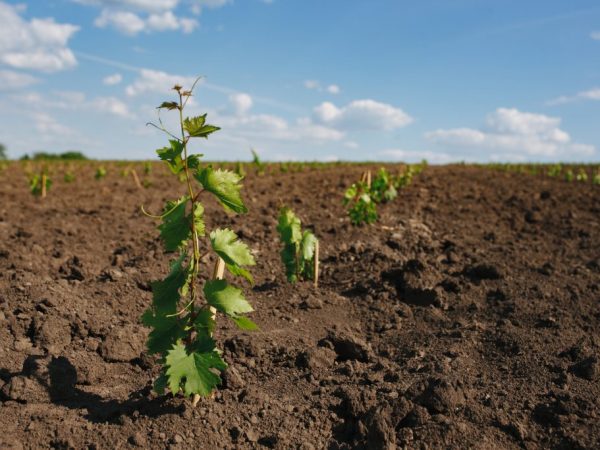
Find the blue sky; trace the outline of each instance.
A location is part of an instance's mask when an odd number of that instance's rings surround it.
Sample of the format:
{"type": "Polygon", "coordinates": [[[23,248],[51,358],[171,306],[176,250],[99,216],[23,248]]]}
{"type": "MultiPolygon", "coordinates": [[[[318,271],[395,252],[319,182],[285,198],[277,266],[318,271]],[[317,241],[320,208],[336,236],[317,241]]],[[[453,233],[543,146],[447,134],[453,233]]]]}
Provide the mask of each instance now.
{"type": "Polygon", "coordinates": [[[600,4],[595,0],[418,0],[119,0],[0,1],[0,140],[13,158],[27,152],[79,150],[94,158],[154,159],[154,150],[165,145],[165,137],[144,124],[156,118],[155,106],[172,95],[168,90],[176,81],[189,85],[198,74],[204,76],[188,113],[209,113],[209,121],[223,128],[195,149],[211,159],[249,159],[253,147],[267,160],[421,160],[442,163],[452,161],[600,161],[600,4]]]}

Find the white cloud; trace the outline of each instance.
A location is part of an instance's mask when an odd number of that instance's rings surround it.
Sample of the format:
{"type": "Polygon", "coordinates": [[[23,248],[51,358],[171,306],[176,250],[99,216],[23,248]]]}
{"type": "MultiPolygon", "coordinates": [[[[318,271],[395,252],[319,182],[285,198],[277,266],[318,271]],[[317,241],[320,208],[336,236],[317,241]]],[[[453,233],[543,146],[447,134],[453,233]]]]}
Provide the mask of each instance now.
{"type": "Polygon", "coordinates": [[[335,95],[339,94],[341,91],[340,87],[339,86],[335,84],[331,84],[326,89],[328,93],[335,95]]]}
{"type": "Polygon", "coordinates": [[[413,119],[401,109],[388,104],[382,103],[369,99],[363,100],[356,100],[345,106],[340,108],[330,102],[325,102],[318,106],[314,110],[314,115],[317,120],[327,125],[346,130],[392,130],[404,127],[413,122],[413,119]]]}
{"type": "Polygon", "coordinates": [[[580,92],[574,95],[568,96],[563,96],[553,99],[546,103],[549,105],[557,105],[579,101],[584,101],[588,100],[595,101],[600,101],[600,88],[594,88],[589,90],[580,92]]]}
{"type": "Polygon", "coordinates": [[[134,35],[142,31],[146,28],[146,24],[144,20],[135,13],[127,11],[119,11],[104,9],[100,16],[95,19],[94,24],[100,28],[104,28],[110,25],[119,31],[125,34],[134,35]]]}
{"type": "Polygon", "coordinates": [[[108,85],[110,86],[120,84],[123,78],[121,74],[119,73],[115,73],[104,78],[103,80],[103,84],[108,85]]]}
{"type": "Polygon", "coordinates": [[[203,8],[219,8],[233,2],[230,0],[188,0],[184,2],[176,0],[71,0],[78,3],[103,8],[100,14],[95,20],[95,26],[102,28],[111,26],[123,34],[134,35],[143,32],[181,31],[185,33],[192,33],[199,25],[197,19],[177,15],[178,6],[183,3],[189,5],[193,14],[199,15],[203,8]]]}
{"type": "Polygon", "coordinates": [[[167,11],[177,7],[179,0],[73,0],[77,3],[88,5],[107,7],[117,7],[153,13],[167,11]]]}
{"type": "Polygon", "coordinates": [[[120,100],[114,97],[98,97],[89,103],[92,108],[100,112],[104,112],[121,117],[127,118],[131,118],[132,116],[127,105],[120,100]]]}
{"type": "Polygon", "coordinates": [[[424,159],[431,163],[440,164],[448,163],[456,158],[446,153],[431,151],[416,151],[396,149],[386,149],[377,153],[382,159],[398,161],[411,162],[420,161],[424,159]]]}
{"type": "Polygon", "coordinates": [[[314,80],[305,80],[304,83],[303,82],[305,88],[311,90],[315,90],[320,89],[320,84],[318,81],[314,80]]]}
{"type": "Polygon", "coordinates": [[[0,90],[4,90],[8,91],[16,89],[27,87],[36,83],[40,80],[35,77],[25,73],[9,70],[0,70],[0,90]]]}
{"type": "Polygon", "coordinates": [[[96,97],[92,99],[88,99],[84,93],[79,91],[56,91],[50,96],[43,96],[38,93],[31,92],[24,96],[19,96],[19,100],[37,113],[49,117],[48,110],[81,111],[93,111],[102,113],[106,113],[120,117],[129,118],[136,118],[130,111],[127,104],[115,97],[96,97]]]}
{"type": "Polygon", "coordinates": [[[335,84],[330,84],[324,88],[319,81],[315,80],[306,80],[302,83],[306,89],[313,90],[320,92],[324,91],[330,94],[334,95],[338,94],[342,91],[339,86],[335,84]]]}
{"type": "Polygon", "coordinates": [[[229,100],[233,107],[236,115],[243,115],[247,113],[251,108],[253,104],[253,101],[251,96],[245,93],[238,93],[229,95],[229,100]]]}
{"type": "Polygon", "coordinates": [[[73,53],[67,46],[69,39],[80,29],[76,25],[56,23],[53,18],[24,20],[19,14],[23,11],[23,8],[0,2],[0,58],[0,62],[16,68],[39,70],[45,72],[53,72],[63,70],[75,66],[77,62],[73,53]]]}
{"type": "Polygon", "coordinates": [[[482,130],[467,128],[441,129],[427,133],[425,137],[431,142],[445,146],[494,151],[496,158],[506,157],[511,159],[511,155],[521,155],[557,158],[558,157],[572,157],[578,155],[592,155],[595,151],[594,146],[572,142],[571,138],[568,133],[559,128],[562,119],[538,114],[523,112],[516,109],[500,108],[487,117],[486,125],[482,130]]]}
{"type": "Polygon", "coordinates": [[[147,69],[141,69],[138,78],[131,84],[126,87],[126,94],[130,96],[134,96],[147,93],[168,93],[172,92],[171,88],[177,84],[184,86],[186,88],[190,88],[195,81],[194,77],[181,76],[159,71],[147,69]]]}
{"type": "Polygon", "coordinates": [[[184,33],[191,33],[198,25],[197,20],[186,18],[179,18],[171,11],[167,11],[151,14],[145,19],[141,17],[136,13],[129,11],[110,9],[104,9],[99,16],[95,19],[94,24],[100,28],[111,26],[122,33],[130,35],[135,35],[141,32],[180,30],[184,33]]]}
{"type": "Polygon", "coordinates": [[[600,40],[600,31],[593,31],[595,32],[591,32],[590,35],[591,39],[596,40],[600,40]]]}
{"type": "Polygon", "coordinates": [[[60,123],[51,116],[45,113],[34,113],[33,116],[34,123],[37,131],[44,134],[59,135],[59,136],[74,135],[75,131],[67,126],[60,123]]]}

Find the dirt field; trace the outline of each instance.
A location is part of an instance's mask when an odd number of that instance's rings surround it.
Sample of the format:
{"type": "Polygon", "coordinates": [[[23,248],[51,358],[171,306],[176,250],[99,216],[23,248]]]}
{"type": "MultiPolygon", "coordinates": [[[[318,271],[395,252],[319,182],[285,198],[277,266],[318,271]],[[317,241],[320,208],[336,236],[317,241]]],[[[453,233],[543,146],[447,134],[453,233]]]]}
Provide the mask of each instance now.
{"type": "MultiPolygon", "coordinates": [[[[250,214],[228,218],[214,202],[207,202],[208,225],[231,226],[256,253],[255,287],[247,291],[261,332],[242,333],[223,321],[215,335],[230,366],[220,391],[194,408],[183,397],[157,397],[150,389],[159,365],[144,355],[145,331],[138,319],[151,302],[150,281],[166,275],[168,258],[161,249],[155,222],[139,213],[139,204],[158,212],[166,199],[178,196],[184,187],[156,169],[149,189],[141,190],[109,164],[106,180],[94,180],[92,167],[76,171],[77,181],[66,185],[58,175],[46,200],[32,198],[22,169],[8,168],[0,176],[0,449],[43,448],[78,449],[161,448],[391,449],[395,448],[558,449],[600,449],[600,187],[466,166],[428,167],[391,203],[380,207],[380,222],[368,227],[351,227],[342,205],[343,190],[361,175],[362,167],[334,167],[291,174],[247,175],[244,195],[250,214]],[[315,291],[310,283],[287,284],[280,260],[275,218],[281,201],[294,209],[321,240],[322,285],[315,291]]],[[[206,260],[207,274],[214,262],[206,260]]]]}

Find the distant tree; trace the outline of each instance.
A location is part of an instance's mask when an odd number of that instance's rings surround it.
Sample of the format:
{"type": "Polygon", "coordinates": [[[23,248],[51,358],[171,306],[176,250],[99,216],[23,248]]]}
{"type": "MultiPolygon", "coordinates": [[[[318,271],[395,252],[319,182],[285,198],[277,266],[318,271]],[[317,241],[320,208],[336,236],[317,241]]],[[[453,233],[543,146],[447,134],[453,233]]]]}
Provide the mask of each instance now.
{"type": "Polygon", "coordinates": [[[4,145],[2,144],[0,144],[0,160],[5,160],[7,158],[6,153],[6,149],[4,145]]]}

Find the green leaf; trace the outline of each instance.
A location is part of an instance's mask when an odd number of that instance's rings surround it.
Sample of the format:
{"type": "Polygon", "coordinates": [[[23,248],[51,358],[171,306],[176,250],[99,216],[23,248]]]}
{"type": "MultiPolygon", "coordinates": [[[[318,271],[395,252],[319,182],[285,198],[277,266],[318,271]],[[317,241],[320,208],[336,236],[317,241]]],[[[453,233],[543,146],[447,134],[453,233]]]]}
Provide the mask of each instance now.
{"type": "Polygon", "coordinates": [[[183,197],[176,201],[168,201],[164,209],[165,213],[162,217],[163,223],[159,225],[160,235],[164,243],[166,252],[173,252],[185,244],[191,235],[190,221],[186,214],[186,205],[189,197],[183,197]]]}
{"type": "Polygon", "coordinates": [[[301,223],[299,219],[290,208],[285,207],[281,209],[278,222],[277,229],[280,234],[282,242],[287,244],[296,243],[300,243],[302,238],[301,223]]]}
{"type": "Polygon", "coordinates": [[[242,266],[253,266],[256,264],[254,258],[250,252],[248,246],[239,239],[235,232],[229,229],[216,229],[210,233],[210,238],[212,246],[215,252],[224,260],[227,265],[242,266]]]}
{"type": "Polygon", "coordinates": [[[252,276],[250,272],[247,270],[241,267],[234,265],[230,264],[226,264],[226,267],[230,273],[236,276],[240,276],[246,279],[249,283],[254,284],[254,281],[252,276]]]}
{"type": "Polygon", "coordinates": [[[188,156],[187,161],[188,168],[192,170],[195,170],[199,167],[200,163],[200,158],[204,156],[203,154],[193,154],[188,156]]]}
{"type": "Polygon", "coordinates": [[[151,283],[153,294],[153,308],[156,314],[163,315],[174,314],[177,310],[177,306],[180,299],[180,294],[179,290],[183,287],[188,276],[188,269],[181,267],[185,258],[185,254],[182,254],[178,259],[172,262],[170,274],[163,281],[156,281],[151,283]]]}
{"type": "Polygon", "coordinates": [[[189,396],[193,394],[198,394],[204,396],[209,396],[216,386],[220,384],[221,380],[219,376],[213,372],[213,370],[224,371],[227,366],[219,354],[214,348],[214,341],[213,344],[213,350],[205,352],[194,352],[188,353],[184,345],[180,343],[176,344],[168,353],[165,360],[165,364],[167,368],[166,373],[168,380],[168,385],[172,393],[175,394],[182,390],[185,396],[189,396]]]}
{"type": "Polygon", "coordinates": [[[302,256],[305,261],[311,261],[314,256],[317,240],[314,234],[309,231],[304,231],[300,248],[301,247],[302,256]]]}
{"type": "Polygon", "coordinates": [[[142,323],[146,326],[152,328],[149,334],[146,345],[150,354],[165,354],[177,341],[185,336],[185,331],[182,327],[177,317],[169,317],[165,315],[156,315],[150,308],[142,315],[142,323]]]}
{"type": "MultiPolygon", "coordinates": [[[[205,236],[205,224],[203,216],[204,210],[204,206],[200,203],[194,203],[194,222],[196,231],[199,236],[205,236]]],[[[192,219],[188,219],[188,221],[192,219]]]]}
{"type": "Polygon", "coordinates": [[[209,166],[195,173],[196,179],[201,183],[204,189],[214,194],[222,205],[227,210],[231,210],[238,213],[246,213],[247,209],[244,205],[240,195],[240,190],[242,186],[240,183],[241,179],[235,172],[220,169],[214,170],[209,166]]]}
{"type": "Polygon", "coordinates": [[[253,312],[253,308],[244,297],[241,290],[232,286],[225,280],[210,280],[205,283],[204,292],[207,302],[211,306],[230,317],[235,317],[245,313],[253,312]]]}
{"type": "Polygon", "coordinates": [[[251,320],[246,317],[242,316],[238,316],[240,317],[234,317],[231,319],[235,322],[239,329],[247,331],[254,331],[259,329],[258,325],[251,320]]]}
{"type": "Polygon", "coordinates": [[[204,308],[199,311],[194,321],[193,326],[197,333],[203,336],[208,337],[213,335],[216,324],[213,313],[208,308],[204,308]]]}
{"type": "Polygon", "coordinates": [[[296,257],[298,244],[289,244],[284,246],[280,253],[283,262],[286,270],[286,276],[289,282],[294,283],[297,279],[297,271],[296,269],[297,261],[296,257]]]}
{"type": "Polygon", "coordinates": [[[166,109],[170,110],[179,109],[179,105],[177,102],[171,101],[172,102],[165,101],[156,109],[166,109]]]}
{"type": "Polygon", "coordinates": [[[220,128],[209,124],[205,124],[206,114],[191,118],[186,118],[183,123],[184,129],[188,132],[191,137],[202,137],[207,138],[208,135],[216,131],[220,130],[220,128]]]}
{"type": "Polygon", "coordinates": [[[156,151],[160,159],[166,162],[172,172],[175,174],[179,173],[184,168],[182,159],[181,155],[183,151],[183,145],[180,141],[176,140],[169,140],[170,144],[170,147],[165,147],[156,151]]]}

